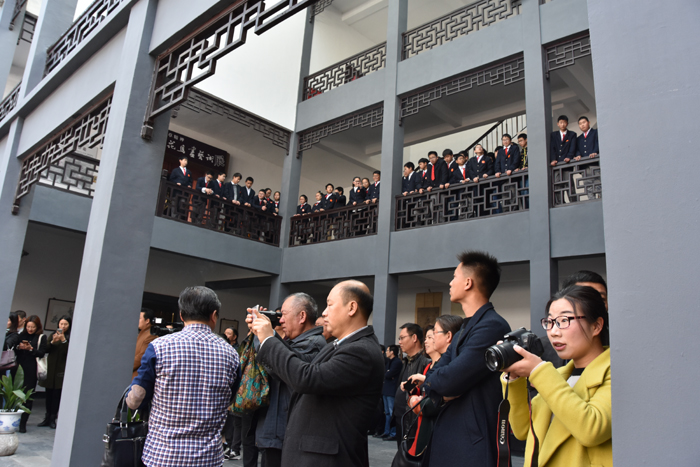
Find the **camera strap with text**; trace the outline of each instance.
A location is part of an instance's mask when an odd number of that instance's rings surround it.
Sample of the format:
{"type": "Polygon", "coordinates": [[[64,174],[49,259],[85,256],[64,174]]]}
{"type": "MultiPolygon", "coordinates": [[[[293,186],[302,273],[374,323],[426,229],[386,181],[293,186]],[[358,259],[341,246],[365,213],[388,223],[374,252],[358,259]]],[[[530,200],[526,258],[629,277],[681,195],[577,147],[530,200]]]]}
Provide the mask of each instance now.
{"type": "Polygon", "coordinates": [[[530,427],[534,439],[534,443],[530,466],[533,467],[538,467],[539,441],[535,432],[533,423],[532,418],[532,404],[531,391],[532,387],[530,383],[529,378],[526,379],[527,383],[528,403],[529,409],[530,427]]]}
{"type": "MultiPolygon", "coordinates": [[[[508,393],[510,384],[506,384],[505,397],[499,405],[498,412],[497,438],[498,456],[497,467],[511,467],[511,457],[509,441],[509,435],[510,431],[509,420],[510,404],[508,400],[508,393]]],[[[506,380],[509,380],[509,374],[505,374],[506,380]]]]}

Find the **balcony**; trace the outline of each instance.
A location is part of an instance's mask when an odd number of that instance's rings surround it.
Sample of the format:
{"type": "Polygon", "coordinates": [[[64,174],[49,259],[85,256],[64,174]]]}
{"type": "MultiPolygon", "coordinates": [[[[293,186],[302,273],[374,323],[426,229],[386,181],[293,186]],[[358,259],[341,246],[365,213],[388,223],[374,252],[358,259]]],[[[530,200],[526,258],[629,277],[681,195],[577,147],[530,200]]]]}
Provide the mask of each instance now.
{"type": "Polygon", "coordinates": [[[200,191],[175,184],[167,181],[167,171],[164,172],[160,187],[156,216],[188,224],[202,228],[276,246],[280,244],[281,217],[270,214],[249,207],[238,205],[204,194],[200,191]]]}
{"type": "Polygon", "coordinates": [[[289,242],[290,247],[341,240],[344,239],[362,237],[377,234],[377,225],[378,203],[359,206],[352,206],[292,217],[291,224],[289,242]]]}
{"type": "Polygon", "coordinates": [[[552,201],[553,207],[559,207],[575,203],[579,203],[602,198],[602,190],[600,166],[600,156],[593,158],[583,159],[579,161],[574,161],[564,164],[558,164],[551,168],[552,192],[552,201]]]}

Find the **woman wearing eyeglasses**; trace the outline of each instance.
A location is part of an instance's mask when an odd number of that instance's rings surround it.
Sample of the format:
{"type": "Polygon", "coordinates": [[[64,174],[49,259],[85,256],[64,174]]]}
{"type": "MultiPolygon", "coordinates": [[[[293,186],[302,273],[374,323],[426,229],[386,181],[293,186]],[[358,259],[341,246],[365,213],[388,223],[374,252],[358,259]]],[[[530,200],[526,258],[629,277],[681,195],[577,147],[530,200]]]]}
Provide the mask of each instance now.
{"type": "Polygon", "coordinates": [[[590,287],[572,286],[556,293],[546,306],[547,317],[541,320],[549,339],[560,358],[571,361],[565,366],[558,369],[516,345],[514,350],[524,358],[504,370],[503,385],[509,384],[510,424],[517,439],[527,440],[525,466],[554,467],[612,466],[611,417],[611,380],[608,341],[608,317],[605,304],[599,292],[590,287]],[[526,378],[539,393],[532,401],[532,425],[530,419],[526,378]],[[539,450],[535,452],[535,434],[539,442],[539,450]]]}

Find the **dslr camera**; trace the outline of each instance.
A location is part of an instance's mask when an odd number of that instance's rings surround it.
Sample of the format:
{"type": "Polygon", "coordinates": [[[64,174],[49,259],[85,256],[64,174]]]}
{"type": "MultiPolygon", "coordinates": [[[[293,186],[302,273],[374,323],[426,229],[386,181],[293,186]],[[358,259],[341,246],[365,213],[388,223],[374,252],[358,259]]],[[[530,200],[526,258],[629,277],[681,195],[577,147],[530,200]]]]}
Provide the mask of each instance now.
{"type": "Polygon", "coordinates": [[[169,323],[165,322],[162,318],[154,318],[153,323],[150,330],[151,334],[160,337],[168,335],[180,331],[184,328],[184,324],[181,322],[173,322],[169,323]]]}
{"type": "Polygon", "coordinates": [[[280,324],[280,320],[282,316],[281,312],[262,310],[260,305],[256,305],[253,309],[257,313],[266,316],[271,322],[272,328],[278,327],[280,324]]]}
{"type": "Polygon", "coordinates": [[[544,348],[538,336],[524,327],[520,328],[505,335],[502,343],[491,346],[486,350],[485,357],[486,366],[492,371],[501,371],[524,358],[514,350],[514,345],[518,345],[530,353],[540,356],[544,353],[544,348]]]}

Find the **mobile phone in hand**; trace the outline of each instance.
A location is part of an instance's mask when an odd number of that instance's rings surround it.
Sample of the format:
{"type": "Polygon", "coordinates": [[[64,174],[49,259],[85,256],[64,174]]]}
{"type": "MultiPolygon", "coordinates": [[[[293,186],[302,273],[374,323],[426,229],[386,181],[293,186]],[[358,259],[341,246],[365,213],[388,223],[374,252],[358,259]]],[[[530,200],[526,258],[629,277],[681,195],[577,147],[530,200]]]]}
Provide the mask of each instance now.
{"type": "Polygon", "coordinates": [[[59,328],[56,332],[59,334],[61,334],[64,332],[60,329],[59,328]]]}
{"type": "Polygon", "coordinates": [[[416,387],[416,383],[413,381],[409,381],[407,380],[404,386],[405,392],[407,393],[411,393],[416,387]]]}

